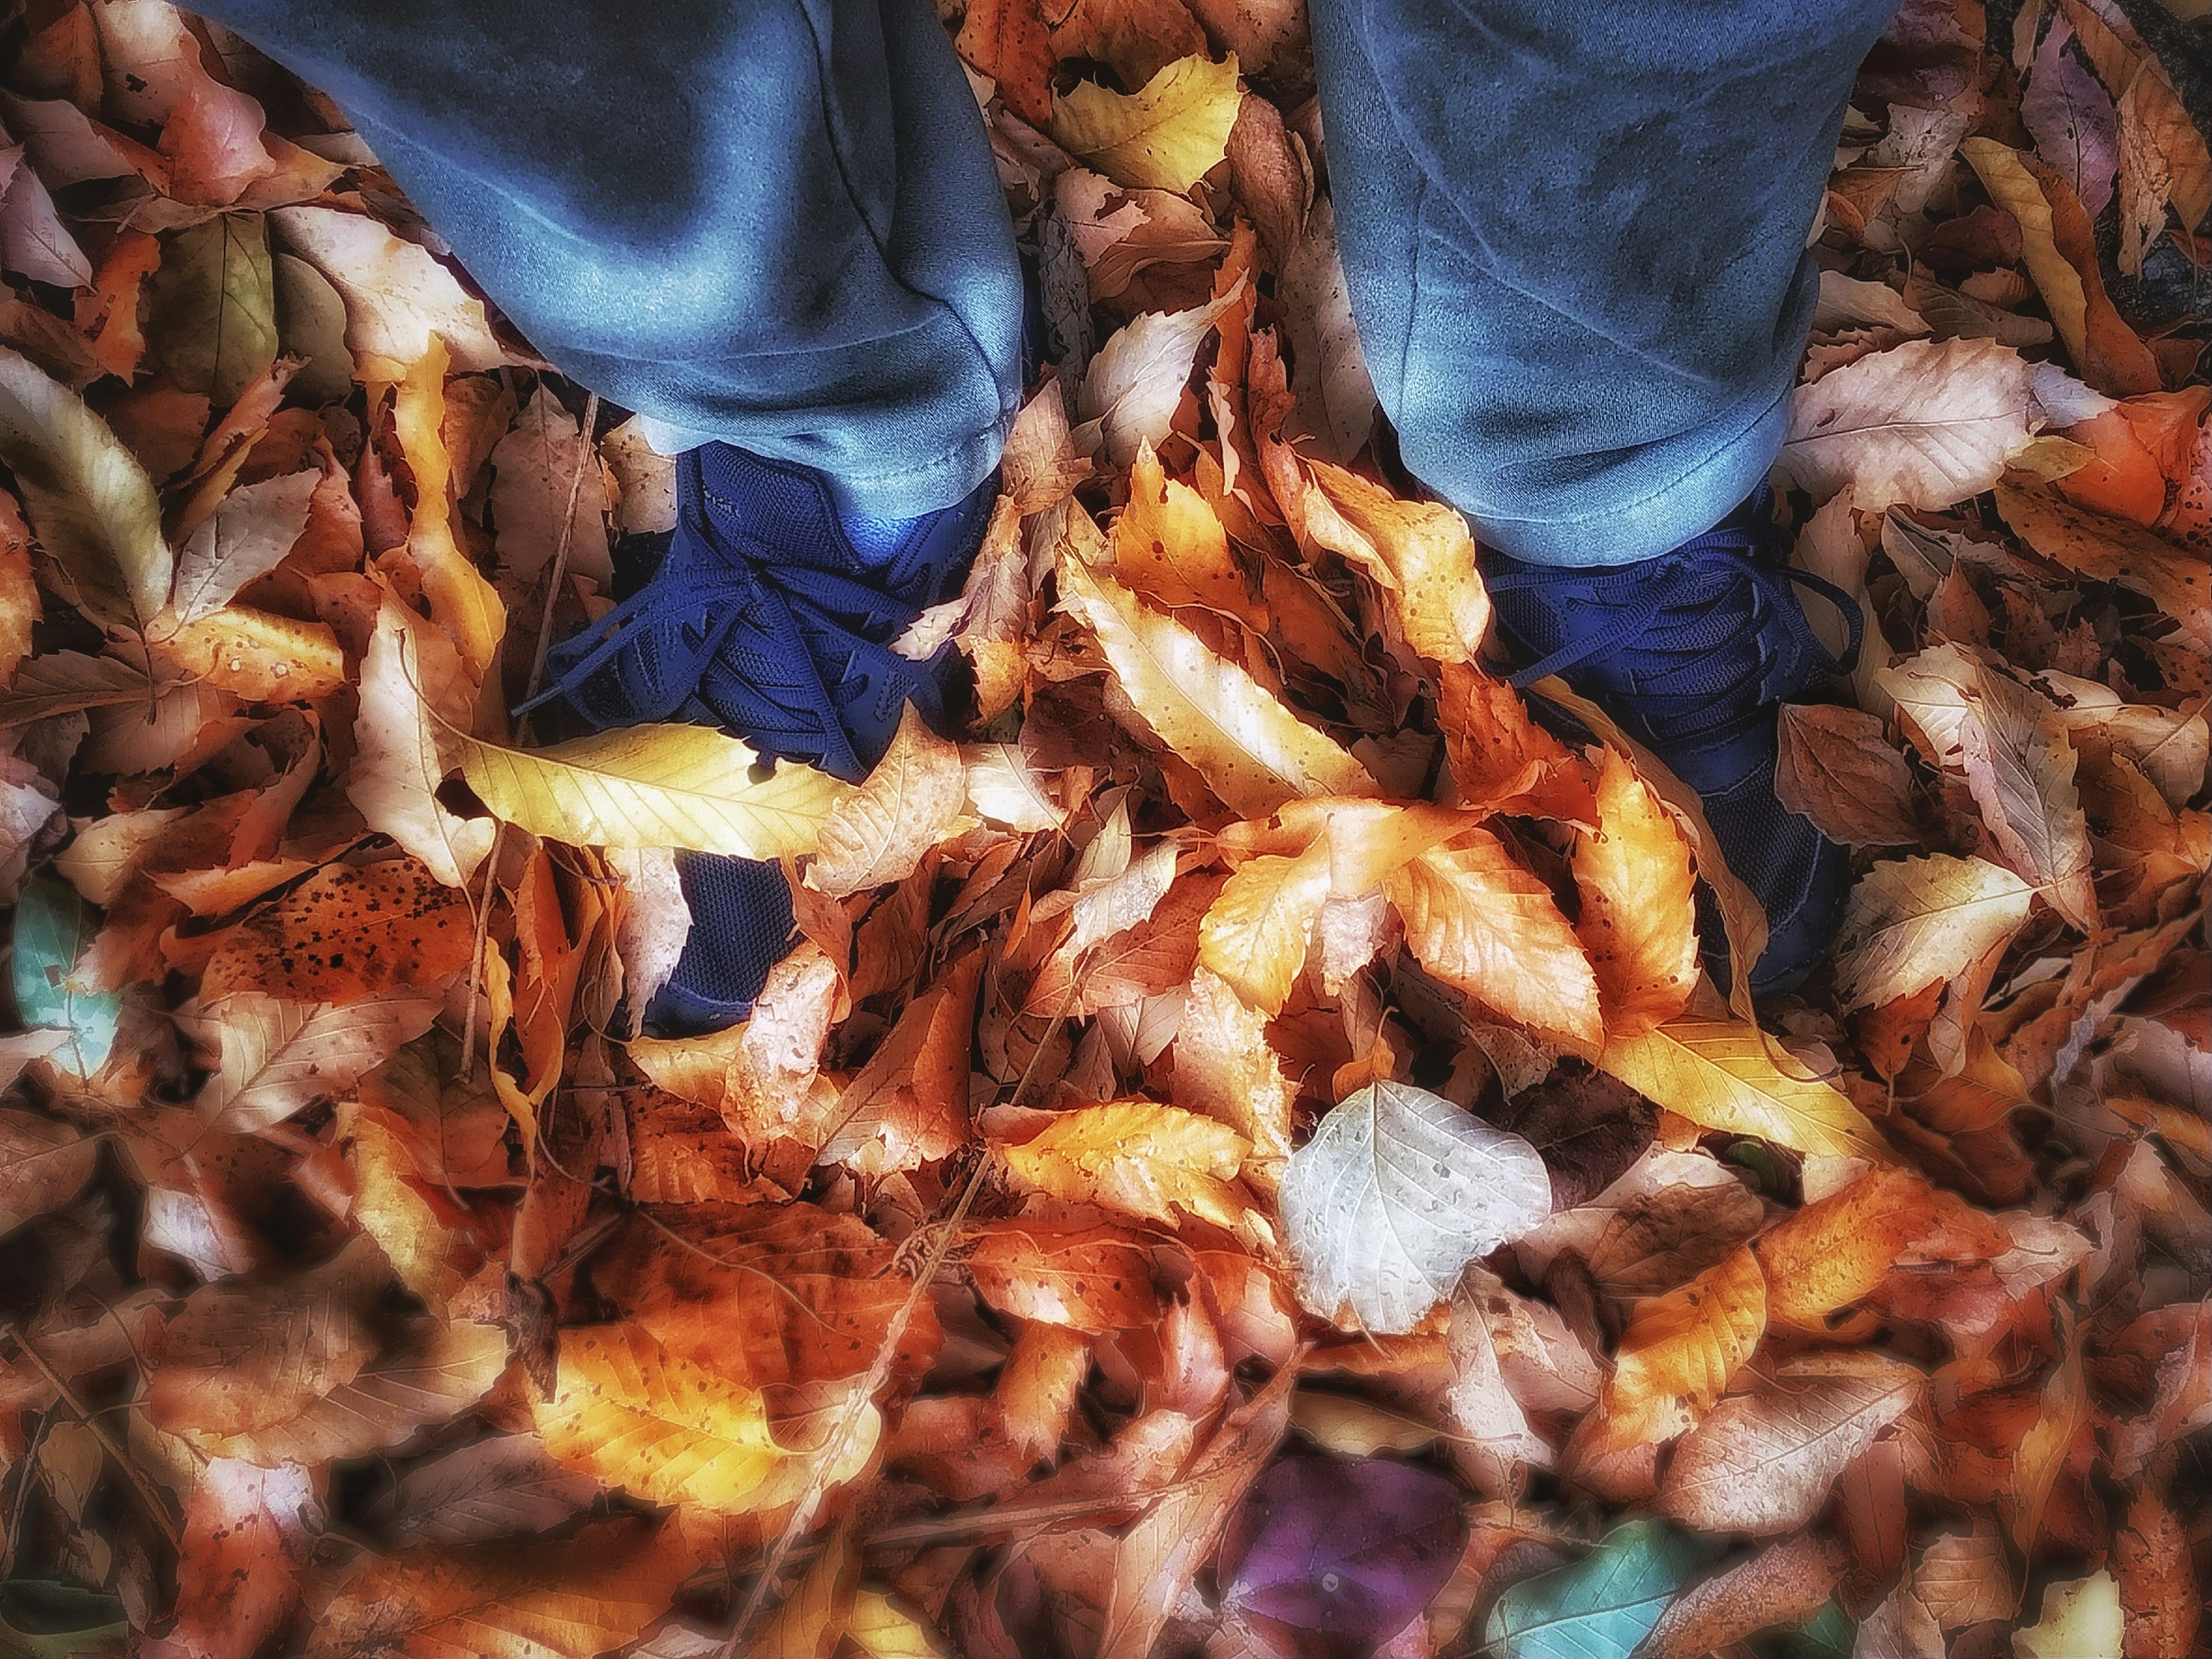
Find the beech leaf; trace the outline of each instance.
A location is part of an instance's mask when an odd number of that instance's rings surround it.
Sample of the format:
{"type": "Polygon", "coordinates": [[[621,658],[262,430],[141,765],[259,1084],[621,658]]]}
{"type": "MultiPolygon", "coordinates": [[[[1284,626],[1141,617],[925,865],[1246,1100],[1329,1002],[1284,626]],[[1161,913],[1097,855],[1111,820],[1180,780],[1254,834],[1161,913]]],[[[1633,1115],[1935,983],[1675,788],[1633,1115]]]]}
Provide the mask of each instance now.
{"type": "Polygon", "coordinates": [[[1212,653],[1196,635],[1171,619],[1147,609],[1126,587],[1064,556],[1059,564],[1062,606],[1091,629],[1112,666],[1135,720],[1194,767],[1226,804],[1244,817],[1264,816],[1295,795],[1372,795],[1377,787],[1358,762],[1322,732],[1304,724],[1241,668],[1212,653]]]}
{"type": "Polygon", "coordinates": [[[1778,1063],[1766,1036],[1757,1028],[1739,1021],[1678,1018],[1642,1036],[1607,1041],[1599,1066],[1658,1104],[1710,1129],[1759,1137],[1800,1152],[1864,1157],[1874,1145],[1873,1127],[1850,1099],[1831,1084],[1785,1073],[1778,1063]]]}
{"type": "Polygon", "coordinates": [[[434,337],[444,343],[454,373],[497,368],[507,356],[491,331],[484,308],[425,248],[401,240],[374,218],[320,206],[298,205],[276,209],[268,216],[284,240],[338,290],[347,313],[347,340],[361,374],[396,380],[428,353],[434,337]]]}
{"type": "Polygon", "coordinates": [[[68,1123],[15,1109],[0,1109],[0,1235],[9,1233],[27,1221],[56,1209],[73,1198],[90,1178],[99,1158],[100,1141],[87,1138],[68,1123]]]}
{"type": "Polygon", "coordinates": [[[2034,890],[2011,872],[1983,860],[1936,856],[1878,864],[1854,887],[1836,944],[1838,989],[1843,1008],[1890,1002],[1958,975],[2026,921],[2034,890]]]}
{"type": "Polygon", "coordinates": [[[1781,1376],[1751,1393],[1729,1396],[1679,1445],[1661,1484],[1657,1504],[1663,1513],[1702,1531],[1776,1535],[1808,1523],[1823,1505],[1832,1481],[1882,1429],[1905,1413],[1923,1384],[1922,1375],[1911,1366],[1872,1355],[1850,1355],[1838,1361],[1836,1374],[1781,1376]]]}
{"type": "Polygon", "coordinates": [[[105,1066],[115,1042],[123,1005],[118,994],[81,988],[76,979],[77,966],[90,940],[92,915],[75,890],[63,882],[42,877],[26,884],[15,910],[12,945],[13,989],[17,1013],[27,1026],[65,1031],[66,1042],[53,1052],[54,1060],[85,1079],[105,1066]]]}
{"type": "Polygon", "coordinates": [[[278,1123],[316,1101],[349,1089],[359,1079],[428,1029],[442,1004],[434,999],[404,993],[386,993],[342,1005],[289,1003],[254,992],[237,992],[205,1008],[204,1017],[221,1036],[221,1064],[199,1097],[198,1109],[217,1128],[231,1133],[251,1133],[278,1123]]]}
{"type": "Polygon", "coordinates": [[[1184,191],[1224,159],[1240,102],[1237,60],[1232,52],[1219,64],[1195,56],[1166,64],[1134,94],[1118,94],[1091,82],[1081,82],[1053,102],[1053,135],[1061,146],[1121,185],[1184,191]]]}
{"type": "Polygon", "coordinates": [[[321,471],[309,469],[235,489],[192,534],[178,554],[173,604],[179,623],[190,623],[222,611],[245,584],[276,568],[298,542],[308,521],[310,500],[323,480],[321,471]]]}
{"type": "Polygon", "coordinates": [[[763,780],[752,775],[760,760],[749,746],[708,726],[650,725],[613,730],[538,750],[518,750],[489,743],[449,726],[445,733],[472,789],[495,815],[537,835],[573,844],[621,848],[658,847],[769,860],[813,851],[822,825],[847,787],[813,768],[785,763],[763,780]]]}
{"type": "Polygon", "coordinates": [[[1279,1201],[1285,1242],[1300,1270],[1300,1300],[1324,1319],[1349,1315],[1371,1333],[1408,1331],[1451,1291],[1466,1264],[1538,1225],[1552,1211],[1551,1182],[1540,1155],[1526,1140],[1496,1129],[1438,1095],[1387,1079],[1369,1085],[1334,1107],[1285,1166],[1279,1201]]]}
{"type": "Polygon", "coordinates": [[[837,896],[901,880],[914,872],[924,854],[958,815],[967,798],[966,777],[957,747],[932,732],[910,703],[882,760],[857,787],[838,793],[820,823],[805,880],[808,887],[837,896]]]}
{"type": "Polygon", "coordinates": [[[387,595],[362,664],[359,683],[360,708],[354,726],[357,752],[345,793],[370,827],[389,836],[420,860],[440,882],[456,888],[465,884],[493,848],[498,826],[489,818],[464,819],[437,797],[447,771],[429,702],[441,685],[448,696],[463,682],[459,659],[442,632],[418,627],[412,616],[387,595]],[[441,664],[441,672],[430,672],[431,661],[441,664]]]}
{"type": "Polygon", "coordinates": [[[82,400],[16,351],[0,346],[0,459],[14,472],[42,545],[68,576],[85,615],[104,626],[144,632],[168,600],[173,561],[162,532],[160,504],[143,466],[82,400]]]}

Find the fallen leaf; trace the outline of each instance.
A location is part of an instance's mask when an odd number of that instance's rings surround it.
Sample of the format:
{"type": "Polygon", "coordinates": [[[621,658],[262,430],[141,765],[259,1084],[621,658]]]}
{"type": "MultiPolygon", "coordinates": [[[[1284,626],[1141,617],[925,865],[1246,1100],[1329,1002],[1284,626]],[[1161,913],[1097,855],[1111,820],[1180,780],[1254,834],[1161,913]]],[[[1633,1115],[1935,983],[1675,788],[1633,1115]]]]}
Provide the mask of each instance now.
{"type": "Polygon", "coordinates": [[[324,475],[312,469],[272,478],[234,489],[178,552],[173,603],[179,623],[190,623],[216,614],[228,605],[241,587],[275,568],[299,540],[307,525],[311,499],[324,475]]]}
{"type": "Polygon", "coordinates": [[[374,218],[319,206],[300,205],[278,208],[268,216],[283,240],[336,288],[346,304],[348,344],[355,355],[357,374],[393,382],[428,353],[433,337],[443,342],[453,371],[478,371],[501,367],[507,356],[492,334],[482,301],[472,297],[425,249],[398,239],[374,218]]]}
{"type": "Polygon", "coordinates": [[[42,545],[68,576],[79,607],[95,623],[144,633],[167,602],[173,558],[162,534],[160,507],[144,470],[83,402],[15,350],[0,346],[0,459],[12,470],[42,545]]]}
{"type": "Polygon", "coordinates": [[[431,702],[459,689],[460,665],[442,634],[419,629],[411,616],[387,595],[360,672],[360,706],[355,724],[356,755],[346,793],[371,828],[386,834],[421,860],[436,879],[455,888],[467,884],[495,844],[499,826],[489,818],[463,819],[437,797],[447,772],[431,702]],[[444,672],[434,672],[430,665],[442,658],[444,672]]]}
{"type": "Polygon", "coordinates": [[[1673,1439],[1692,1428],[1707,1414],[1748,1359],[1765,1330],[1765,1281],[1758,1260],[1748,1247],[1740,1247],[1686,1286],[1638,1303],[1622,1334],[1613,1373],[1589,1425],[1595,1447],[1601,1450],[1622,1450],[1673,1439]]]}
{"type": "Polygon", "coordinates": [[[1699,978],[1690,849],[1671,814],[1619,753],[1609,749],[1603,755],[1596,793],[1597,826],[1577,838],[1573,868],[1583,905],[1576,931],[1589,953],[1608,1033],[1623,1038],[1642,1035],[1674,1018],[1686,1008],[1699,978]]]}
{"type": "Polygon", "coordinates": [[[1827,838],[1853,846],[1888,847],[1917,845],[1920,838],[1912,805],[1912,777],[1905,758],[1886,739],[1881,721],[1870,714],[1832,705],[1784,704],[1778,717],[1779,756],[1776,770],[1775,793],[1787,809],[1809,819],[1827,838]]]}
{"type": "Polygon", "coordinates": [[[1661,1481],[1657,1504],[1663,1514],[1701,1530],[1773,1536],[1804,1525],[1820,1510],[1836,1477],[1885,1427],[1908,1411],[1925,1382],[1917,1368],[1871,1355],[1854,1355],[1847,1362],[1858,1369],[1777,1378],[1753,1392],[1725,1398],[1680,1444],[1661,1481]]]}
{"type": "Polygon", "coordinates": [[[2085,1578],[2045,1584],[2036,1625],[2013,1632],[2014,1650],[2028,1659],[2118,1659],[2124,1649],[2124,1617],[2117,1583],[2109,1571],[2101,1571],[2085,1578]]]}
{"type": "Polygon", "coordinates": [[[2012,872],[1982,860],[1934,856],[1877,864],[1853,888],[1836,945],[1838,990],[1842,1008],[1891,1002],[1915,994],[1933,983],[1951,981],[2025,923],[2035,890],[2012,872]]]}
{"type": "Polygon", "coordinates": [[[1084,81],[1054,101],[1052,113],[1053,135],[1061,146],[1120,185],[1186,192],[1202,175],[1223,161],[1239,102],[1237,61],[1233,54],[1218,64],[1200,58],[1184,58],[1163,67],[1139,91],[1126,95],[1084,81]]]}
{"type": "Polygon", "coordinates": [[[506,748],[447,726],[443,736],[457,752],[464,777],[495,816],[545,838],[617,849],[657,847],[767,860],[812,851],[823,824],[848,787],[811,767],[781,763],[763,781],[753,776],[761,761],[750,747],[708,726],[642,726],[613,730],[533,750],[506,748]]]}
{"type": "Polygon", "coordinates": [[[284,1121],[317,1100],[348,1091],[366,1072],[385,1062],[405,1043],[428,1030],[441,1005],[434,1000],[402,992],[341,1004],[289,1004],[254,992],[241,990],[205,1008],[203,1018],[220,1034],[221,1060],[197,1101],[198,1109],[216,1127],[232,1133],[251,1133],[284,1121]]]}
{"type": "MultiPolygon", "coordinates": [[[[882,760],[857,787],[837,793],[818,825],[805,878],[807,886],[836,897],[902,880],[917,867],[922,855],[960,811],[967,796],[965,775],[957,747],[931,732],[910,703],[882,760]]],[[[793,846],[748,854],[764,858],[805,849],[793,846]]],[[[823,790],[836,790],[836,786],[815,773],[823,790]]]]}
{"type": "Polygon", "coordinates": [[[1784,1073],[1760,1030],[1740,1022],[1678,1018],[1643,1036],[1607,1041],[1597,1064],[1659,1105],[1709,1128],[1757,1136],[1799,1151],[1843,1156],[1863,1155],[1873,1141],[1871,1126],[1850,1100],[1831,1084],[1784,1073]]]}
{"type": "Polygon", "coordinates": [[[1188,629],[1143,606],[1127,589],[1065,557],[1059,565],[1062,605],[1093,630],[1117,678],[1135,721],[1189,762],[1227,805],[1245,817],[1262,816],[1297,795],[1360,795],[1375,792],[1374,781],[1358,763],[1322,733],[1304,724],[1237,665],[1216,655],[1188,629]]]}
{"type": "Polygon", "coordinates": [[[1504,1659],[1622,1659],[1638,1650],[1674,1596],[1695,1574],[1698,1555],[1693,1540],[1657,1520],[1635,1520],[1611,1529],[1591,1553],[1571,1565],[1518,1581],[1500,1595],[1485,1626],[1487,1643],[1504,1659]]]}
{"type": "Polygon", "coordinates": [[[1428,1091],[1387,1080],[1368,1085],[1334,1108],[1285,1167],[1279,1200],[1285,1243],[1300,1269],[1300,1297],[1314,1313],[1332,1320],[1348,1314],[1367,1330],[1387,1334],[1410,1330],[1449,1292],[1467,1263],[1537,1225],[1551,1211],[1550,1177],[1535,1150],[1428,1091]]]}
{"type": "Polygon", "coordinates": [[[1055,1198],[1091,1203],[1173,1225],[1178,1209],[1233,1231],[1250,1214],[1250,1205],[1231,1187],[1250,1144],[1227,1124],[1170,1106],[1133,1101],[1085,1107],[1060,1115],[1036,1136],[1004,1150],[1007,1166],[1019,1180],[1055,1198]]]}

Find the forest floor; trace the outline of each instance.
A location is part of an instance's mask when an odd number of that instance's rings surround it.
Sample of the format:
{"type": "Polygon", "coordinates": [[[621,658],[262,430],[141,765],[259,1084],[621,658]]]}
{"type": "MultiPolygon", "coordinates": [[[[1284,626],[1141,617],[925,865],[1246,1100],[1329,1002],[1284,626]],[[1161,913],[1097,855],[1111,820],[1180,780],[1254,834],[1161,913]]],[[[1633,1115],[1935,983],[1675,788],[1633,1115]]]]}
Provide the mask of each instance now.
{"type": "Polygon", "coordinates": [[[606,607],[615,538],[672,520],[673,476],[629,419],[550,372],[469,284],[327,99],[161,0],[40,0],[0,29],[0,854],[18,1030],[0,1046],[0,1653],[984,1656],[2136,1656],[2203,1654],[2212,1564],[2212,966],[2205,939],[2212,396],[2198,374],[2212,271],[2202,73],[2160,65],[2204,31],[2145,0],[1913,0],[1863,70],[1816,236],[1822,300],[1778,476],[1802,566],[1857,597],[1869,621],[1858,667],[1784,721],[1784,800],[1855,850],[1855,890],[1834,962],[1778,1007],[1698,975],[1696,882],[1744,962],[1765,924],[1712,849],[1692,794],[1592,711],[1589,747],[1548,737],[1477,652],[1490,616],[1465,524],[1399,471],[1358,360],[1334,244],[1303,9],[1291,0],[1085,0],[1050,26],[1030,0],[955,13],[1021,236],[1039,258],[1057,369],[1031,393],[975,577],[906,641],[969,663],[974,707],[945,737],[910,721],[866,783],[763,768],[731,737],[660,726],[550,746],[510,719],[555,636],[606,607]],[[628,1028],[689,931],[673,848],[784,859],[802,932],[747,1024],[721,1036],[655,1042],[628,1028]]]}

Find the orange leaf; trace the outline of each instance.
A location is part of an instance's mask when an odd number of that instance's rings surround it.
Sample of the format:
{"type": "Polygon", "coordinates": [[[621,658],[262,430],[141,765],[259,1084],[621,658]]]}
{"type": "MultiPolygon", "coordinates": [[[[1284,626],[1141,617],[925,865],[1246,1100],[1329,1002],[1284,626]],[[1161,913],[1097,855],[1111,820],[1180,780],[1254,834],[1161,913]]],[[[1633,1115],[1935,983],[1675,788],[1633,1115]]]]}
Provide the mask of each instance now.
{"type": "Polygon", "coordinates": [[[1596,797],[1598,827],[1577,837],[1573,866],[1583,903],[1577,932],[1591,955],[1610,1035],[1625,1037],[1642,1035],[1683,1011],[1697,985],[1698,972],[1690,848],[1675,820],[1617,750],[1604,751],[1596,797]]]}
{"type": "Polygon", "coordinates": [[[1510,860],[1503,844],[1486,830],[1467,831],[1457,847],[1423,854],[1386,880],[1385,890],[1404,922],[1409,948],[1429,972],[1512,1018],[1594,1049],[1604,1039],[1597,982],[1581,945],[1559,911],[1547,886],[1510,860]]]}
{"type": "Polygon", "coordinates": [[[1685,1287],[1638,1303],[1622,1336],[1613,1372],[1586,1430],[1593,1451],[1612,1452],[1674,1438],[1700,1421],[1750,1357],[1766,1328],[1765,1278],[1750,1246],[1735,1249],[1685,1287]]]}

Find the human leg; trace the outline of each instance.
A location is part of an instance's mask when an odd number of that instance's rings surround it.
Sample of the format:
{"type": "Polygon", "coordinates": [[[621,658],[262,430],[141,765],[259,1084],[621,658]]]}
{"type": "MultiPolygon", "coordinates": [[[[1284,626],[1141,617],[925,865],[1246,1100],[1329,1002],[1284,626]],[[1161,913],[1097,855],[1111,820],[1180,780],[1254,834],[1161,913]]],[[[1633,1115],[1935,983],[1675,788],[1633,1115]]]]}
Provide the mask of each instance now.
{"type": "MultiPolygon", "coordinates": [[[[919,608],[956,591],[982,532],[1000,451],[1020,394],[1023,284],[1010,225],[975,102],[928,0],[666,0],[645,9],[562,0],[204,0],[204,8],[334,96],[444,240],[541,353],[571,376],[691,445],[678,465],[678,524],[671,535],[617,556],[623,603],[586,635],[555,650],[551,692],[592,728],[671,719],[718,724],[771,755],[856,778],[881,754],[907,702],[939,718],[940,663],[911,663],[888,649],[919,608]]],[[[687,855],[678,861],[696,922],[686,952],[647,1023],[672,1032],[740,1018],[791,931],[790,899],[775,867],[687,855]]]]}
{"type": "Polygon", "coordinates": [[[1753,981],[1764,993],[1785,989],[1819,961],[1839,915],[1848,860],[1774,799],[1775,708],[1834,665],[1807,627],[1761,485],[1778,450],[1818,277],[1805,249],[1856,65],[1893,7],[1890,0],[1638,0],[1612,7],[1560,7],[1536,0],[1316,0],[1313,14],[1328,167],[1348,286],[1379,398],[1396,424],[1406,463],[1474,521],[1503,632],[1540,671],[1564,672],[1698,790],[1730,866],[1765,903],[1773,936],[1753,981]]]}

